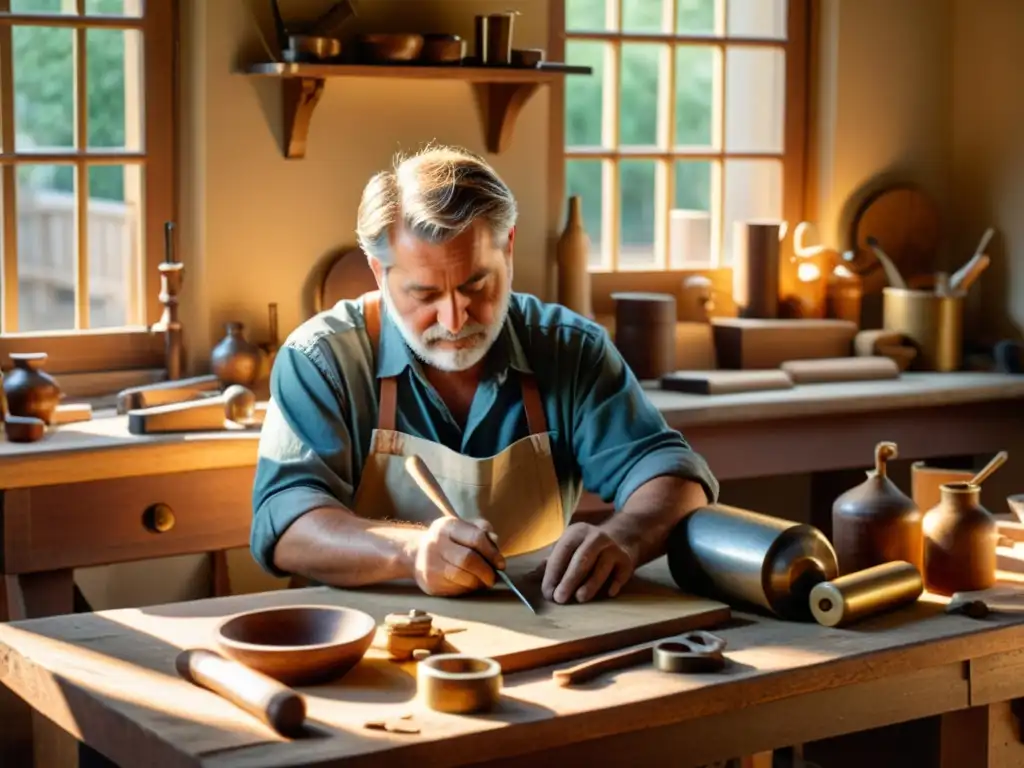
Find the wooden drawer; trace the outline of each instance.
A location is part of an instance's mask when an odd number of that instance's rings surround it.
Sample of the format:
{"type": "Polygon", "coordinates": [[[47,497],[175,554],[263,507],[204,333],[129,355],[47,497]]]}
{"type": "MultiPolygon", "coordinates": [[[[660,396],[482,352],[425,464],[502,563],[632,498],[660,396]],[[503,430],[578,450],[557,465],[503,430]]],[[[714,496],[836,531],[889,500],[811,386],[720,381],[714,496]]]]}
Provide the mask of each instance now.
{"type": "Polygon", "coordinates": [[[0,568],[6,575],[100,565],[248,546],[252,514],[251,499],[255,467],[241,467],[125,478],[3,491],[0,512],[0,568]],[[163,515],[153,515],[157,504],[163,515]]]}

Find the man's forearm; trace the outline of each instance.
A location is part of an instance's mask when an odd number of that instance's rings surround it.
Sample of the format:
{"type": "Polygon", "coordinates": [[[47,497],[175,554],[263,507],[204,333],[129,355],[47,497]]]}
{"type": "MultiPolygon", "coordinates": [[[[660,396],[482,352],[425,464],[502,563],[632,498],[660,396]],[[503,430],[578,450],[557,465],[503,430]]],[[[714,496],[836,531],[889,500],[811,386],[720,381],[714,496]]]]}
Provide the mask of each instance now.
{"type": "Polygon", "coordinates": [[[296,520],[279,539],[274,550],[274,565],[282,571],[307,577],[316,581],[338,587],[357,587],[397,579],[412,578],[417,543],[424,531],[422,527],[361,518],[345,509],[326,507],[309,511],[296,520]]]}
{"type": "Polygon", "coordinates": [[[665,542],[671,531],[687,514],[709,502],[702,484],[674,476],[662,476],[651,479],[632,493],[621,510],[602,525],[618,541],[626,546],[633,557],[636,567],[665,554],[665,542]]]}

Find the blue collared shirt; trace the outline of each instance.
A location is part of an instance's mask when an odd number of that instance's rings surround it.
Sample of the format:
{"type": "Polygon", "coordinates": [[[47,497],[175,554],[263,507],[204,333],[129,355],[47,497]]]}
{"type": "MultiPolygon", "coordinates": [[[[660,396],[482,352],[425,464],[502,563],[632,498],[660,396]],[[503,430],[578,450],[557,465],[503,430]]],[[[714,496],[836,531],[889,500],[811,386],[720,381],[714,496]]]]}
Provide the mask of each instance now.
{"type": "Polygon", "coordinates": [[[344,301],[300,325],[280,347],[270,378],[271,399],[261,434],[253,497],[252,554],[267,572],[284,576],[273,564],[275,542],[298,517],[318,507],[351,507],[378,417],[378,378],[397,376],[396,430],[440,443],[469,457],[491,457],[529,433],[518,378],[523,372],[535,375],[548,425],[564,511],[574,510],[584,488],[620,509],[635,490],[655,476],[674,475],[700,482],[710,500],[717,501],[719,485],[702,457],[692,451],[680,433],[668,427],[660,412],[651,404],[602,326],[561,306],[544,303],[531,295],[512,293],[507,322],[485,360],[485,368],[464,429],[460,428],[423,374],[422,368],[392,320],[382,310],[379,354],[375,354],[364,325],[361,299],[344,301]]]}

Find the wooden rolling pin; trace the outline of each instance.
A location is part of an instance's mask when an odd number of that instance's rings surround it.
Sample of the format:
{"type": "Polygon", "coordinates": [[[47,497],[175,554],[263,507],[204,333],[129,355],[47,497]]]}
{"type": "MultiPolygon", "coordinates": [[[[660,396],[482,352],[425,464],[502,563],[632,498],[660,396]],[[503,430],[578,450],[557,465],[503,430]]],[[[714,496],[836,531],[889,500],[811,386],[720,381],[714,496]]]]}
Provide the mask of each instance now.
{"type": "Polygon", "coordinates": [[[900,366],[891,358],[879,356],[828,358],[786,361],[779,367],[798,385],[806,384],[894,379],[900,377],[900,366]]]}
{"type": "Polygon", "coordinates": [[[242,385],[231,385],[221,395],[129,411],[129,432],[133,434],[220,430],[225,428],[228,422],[249,426],[260,423],[254,392],[242,385]]]}
{"type": "Polygon", "coordinates": [[[294,736],[302,732],[306,716],[306,701],[299,693],[275,680],[242,664],[205,649],[186,649],[177,656],[175,666],[178,673],[185,680],[216,693],[259,719],[285,736],[294,736]]]}

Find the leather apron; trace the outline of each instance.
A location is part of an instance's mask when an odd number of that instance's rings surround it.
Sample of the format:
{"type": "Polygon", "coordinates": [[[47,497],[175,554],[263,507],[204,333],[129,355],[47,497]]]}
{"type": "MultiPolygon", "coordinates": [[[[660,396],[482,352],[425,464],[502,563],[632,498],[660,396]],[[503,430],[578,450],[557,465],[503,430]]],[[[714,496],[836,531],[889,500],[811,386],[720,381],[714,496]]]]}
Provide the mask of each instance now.
{"type": "MultiPolygon", "coordinates": [[[[405,470],[405,458],[416,453],[432,472],[458,514],[466,520],[485,518],[494,527],[502,553],[509,557],[542,549],[555,542],[567,526],[545,416],[535,378],[531,374],[519,374],[529,433],[493,457],[479,459],[467,457],[443,445],[396,430],[397,380],[393,376],[380,379],[378,424],[371,436],[370,450],[357,487],[353,511],[361,517],[402,521],[427,525],[442,515],[405,470]]],[[[365,326],[376,355],[379,345],[381,322],[381,299],[379,291],[363,295],[365,326]]]]}

